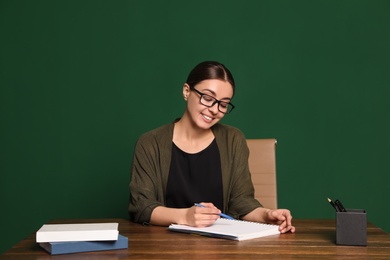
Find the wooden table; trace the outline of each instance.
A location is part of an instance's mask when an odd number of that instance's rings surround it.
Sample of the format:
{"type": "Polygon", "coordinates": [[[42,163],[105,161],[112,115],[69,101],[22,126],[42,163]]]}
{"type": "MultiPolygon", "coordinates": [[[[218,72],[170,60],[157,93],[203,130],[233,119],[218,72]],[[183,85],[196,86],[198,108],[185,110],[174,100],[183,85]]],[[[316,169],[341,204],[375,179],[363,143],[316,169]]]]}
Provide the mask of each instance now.
{"type": "Polygon", "coordinates": [[[129,242],[128,249],[51,256],[38,246],[35,242],[35,233],[21,241],[3,254],[0,259],[242,259],[289,259],[296,258],[319,259],[390,259],[390,235],[372,224],[368,224],[367,234],[368,246],[340,246],[335,244],[335,220],[293,220],[296,227],[296,233],[291,233],[243,241],[235,241],[173,232],[164,227],[148,226],[132,223],[125,219],[89,219],[87,220],[73,220],[55,221],[51,223],[78,223],[101,222],[118,222],[120,233],[128,238],[129,242]]]}

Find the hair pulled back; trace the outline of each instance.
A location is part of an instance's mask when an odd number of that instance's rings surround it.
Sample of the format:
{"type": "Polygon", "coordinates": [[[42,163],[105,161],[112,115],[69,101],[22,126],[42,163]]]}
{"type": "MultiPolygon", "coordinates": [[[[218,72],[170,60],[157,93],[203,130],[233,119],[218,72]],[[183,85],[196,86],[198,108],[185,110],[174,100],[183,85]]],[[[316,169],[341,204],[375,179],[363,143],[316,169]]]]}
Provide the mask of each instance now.
{"type": "Polygon", "coordinates": [[[229,82],[233,89],[233,96],[235,91],[235,86],[234,79],[230,71],[222,64],[218,62],[214,61],[204,61],[195,66],[189,74],[186,83],[192,88],[202,81],[210,79],[217,79],[229,82]]]}

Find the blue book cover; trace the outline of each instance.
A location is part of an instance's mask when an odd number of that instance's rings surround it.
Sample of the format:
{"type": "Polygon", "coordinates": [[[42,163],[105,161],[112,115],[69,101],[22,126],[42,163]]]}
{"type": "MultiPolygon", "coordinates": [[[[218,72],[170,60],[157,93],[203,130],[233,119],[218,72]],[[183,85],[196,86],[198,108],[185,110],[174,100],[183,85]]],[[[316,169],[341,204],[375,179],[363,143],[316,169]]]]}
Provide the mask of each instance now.
{"type": "Polygon", "coordinates": [[[88,241],[66,242],[57,242],[39,243],[39,245],[52,255],[65,254],[83,252],[99,251],[108,250],[123,249],[128,248],[128,238],[119,234],[118,236],[118,240],[114,241],[88,241]]]}

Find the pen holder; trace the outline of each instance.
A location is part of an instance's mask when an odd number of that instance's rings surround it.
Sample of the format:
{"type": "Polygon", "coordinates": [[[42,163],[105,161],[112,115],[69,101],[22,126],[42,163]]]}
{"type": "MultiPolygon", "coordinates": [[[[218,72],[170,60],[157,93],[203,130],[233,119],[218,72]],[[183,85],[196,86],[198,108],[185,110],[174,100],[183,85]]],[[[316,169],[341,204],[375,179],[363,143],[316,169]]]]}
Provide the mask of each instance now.
{"type": "Polygon", "coordinates": [[[347,209],[347,212],[336,212],[336,244],[340,245],[344,245],[367,246],[367,218],[366,211],[361,209],[347,209]]]}

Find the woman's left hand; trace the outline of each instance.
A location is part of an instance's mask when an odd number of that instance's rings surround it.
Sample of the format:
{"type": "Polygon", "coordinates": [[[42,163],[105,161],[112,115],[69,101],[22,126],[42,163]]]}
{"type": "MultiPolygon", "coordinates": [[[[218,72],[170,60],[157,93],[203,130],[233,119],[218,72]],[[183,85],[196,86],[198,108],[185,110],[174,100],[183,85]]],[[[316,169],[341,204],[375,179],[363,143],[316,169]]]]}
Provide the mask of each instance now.
{"type": "Polygon", "coordinates": [[[269,209],[266,213],[265,216],[265,220],[267,223],[280,225],[279,226],[279,231],[282,233],[291,232],[295,232],[295,228],[292,224],[292,216],[289,210],[285,209],[277,209],[273,210],[269,209]]]}

